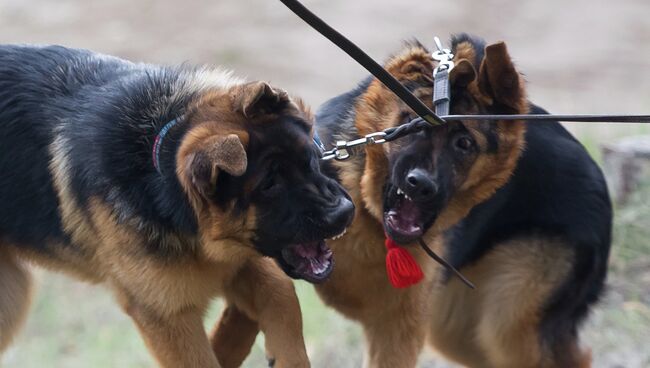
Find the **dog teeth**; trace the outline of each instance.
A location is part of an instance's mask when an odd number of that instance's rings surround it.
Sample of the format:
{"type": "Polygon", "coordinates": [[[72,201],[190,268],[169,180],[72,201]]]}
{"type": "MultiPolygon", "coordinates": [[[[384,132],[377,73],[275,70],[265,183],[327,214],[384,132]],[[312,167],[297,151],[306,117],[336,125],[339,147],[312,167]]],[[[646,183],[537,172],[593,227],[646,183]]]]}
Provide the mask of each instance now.
{"type": "Polygon", "coordinates": [[[397,195],[403,195],[404,193],[399,187],[397,190],[397,195]]]}
{"type": "Polygon", "coordinates": [[[411,201],[411,199],[408,195],[404,194],[404,196],[407,200],[411,201]]]}
{"type": "Polygon", "coordinates": [[[312,261],[311,264],[313,270],[315,274],[319,275],[326,271],[328,268],[328,264],[326,263],[321,263],[317,261],[312,261]]]}
{"type": "Polygon", "coordinates": [[[340,238],[346,234],[347,230],[347,228],[343,230],[343,232],[331,238],[331,240],[336,240],[340,238]]]}

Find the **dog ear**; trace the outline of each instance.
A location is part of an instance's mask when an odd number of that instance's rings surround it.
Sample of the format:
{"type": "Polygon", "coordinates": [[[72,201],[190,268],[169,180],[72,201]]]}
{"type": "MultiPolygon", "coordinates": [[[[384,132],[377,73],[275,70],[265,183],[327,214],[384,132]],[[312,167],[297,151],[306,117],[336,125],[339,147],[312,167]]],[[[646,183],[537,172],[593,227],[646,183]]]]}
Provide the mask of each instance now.
{"type": "Polygon", "coordinates": [[[290,103],[290,99],[287,93],[283,90],[271,86],[265,82],[258,81],[245,84],[235,87],[232,96],[235,111],[241,112],[245,117],[250,118],[261,115],[272,113],[280,110],[284,108],[290,103]]]}
{"type": "Polygon", "coordinates": [[[449,75],[449,79],[451,86],[463,88],[468,86],[472,82],[476,79],[477,74],[475,68],[469,60],[465,59],[462,59],[457,62],[455,66],[451,71],[449,75]]]}
{"type": "Polygon", "coordinates": [[[519,111],[526,105],[526,99],[522,81],[519,74],[516,70],[508,53],[505,43],[501,42],[485,47],[485,56],[480,67],[478,81],[478,86],[481,93],[499,103],[519,111]]]}
{"type": "Polygon", "coordinates": [[[222,170],[232,176],[240,176],[245,173],[247,166],[247,156],[241,140],[236,134],[230,134],[226,135],[215,135],[205,139],[192,153],[187,156],[185,171],[190,183],[198,192],[202,196],[206,198],[215,191],[218,173],[222,170]]]}

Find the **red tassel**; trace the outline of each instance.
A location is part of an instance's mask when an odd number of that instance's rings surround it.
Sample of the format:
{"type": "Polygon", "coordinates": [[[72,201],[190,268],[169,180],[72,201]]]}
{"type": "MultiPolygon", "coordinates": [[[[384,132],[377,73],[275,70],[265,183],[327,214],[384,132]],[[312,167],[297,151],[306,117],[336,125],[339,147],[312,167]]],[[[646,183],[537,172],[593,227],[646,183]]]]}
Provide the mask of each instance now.
{"type": "Polygon", "coordinates": [[[385,245],[388,250],[386,257],[386,267],[389,280],[392,285],[396,288],[405,288],[416,284],[422,280],[424,276],[423,272],[410,253],[405,249],[401,247],[390,238],[386,237],[385,245]]]}

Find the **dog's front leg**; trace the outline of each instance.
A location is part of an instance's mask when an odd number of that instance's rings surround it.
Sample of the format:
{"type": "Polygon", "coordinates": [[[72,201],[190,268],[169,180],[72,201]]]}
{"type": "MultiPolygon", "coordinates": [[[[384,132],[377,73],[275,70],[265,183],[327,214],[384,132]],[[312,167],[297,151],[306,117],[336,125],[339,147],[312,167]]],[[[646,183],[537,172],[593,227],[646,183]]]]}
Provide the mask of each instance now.
{"type": "Polygon", "coordinates": [[[299,304],[292,281],[286,276],[282,272],[273,261],[267,258],[258,258],[248,262],[233,280],[233,284],[226,293],[229,304],[233,304],[253,320],[257,321],[260,329],[265,335],[266,347],[268,358],[275,363],[274,368],[302,368],[310,366],[305,347],[302,329],[302,318],[299,304]]]}
{"type": "Polygon", "coordinates": [[[162,368],[221,368],[212,350],[203,325],[202,317],[203,313],[199,308],[192,307],[176,312],[168,314],[157,313],[151,308],[133,303],[123,304],[125,310],[135,322],[147,346],[162,368]]]}
{"type": "Polygon", "coordinates": [[[364,330],[367,341],[367,350],[364,362],[364,367],[369,368],[412,368],[416,367],[418,357],[424,346],[426,333],[425,328],[426,324],[424,319],[419,317],[420,313],[416,308],[406,308],[402,310],[397,310],[379,315],[374,319],[363,323],[364,330]]]}
{"type": "Polygon", "coordinates": [[[214,351],[219,361],[223,368],[233,368],[240,367],[243,362],[249,354],[259,331],[259,325],[234,304],[229,304],[223,312],[219,321],[210,335],[210,340],[214,351]]]}

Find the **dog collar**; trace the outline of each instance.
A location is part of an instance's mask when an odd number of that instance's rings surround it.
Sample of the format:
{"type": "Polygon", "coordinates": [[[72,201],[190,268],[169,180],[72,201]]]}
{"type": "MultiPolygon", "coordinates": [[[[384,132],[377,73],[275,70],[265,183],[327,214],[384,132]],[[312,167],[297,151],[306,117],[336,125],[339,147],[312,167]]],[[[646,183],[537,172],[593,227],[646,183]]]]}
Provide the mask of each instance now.
{"type": "Polygon", "coordinates": [[[167,133],[177,124],[179,119],[177,118],[167,123],[160,131],[156,136],[154,142],[152,153],[152,159],[154,168],[158,171],[159,174],[162,174],[160,167],[159,160],[160,148],[162,145],[163,140],[167,133]]]}
{"type": "MultiPolygon", "coordinates": [[[[179,118],[172,120],[166,124],[156,136],[154,142],[152,153],[152,160],[154,168],[158,171],[159,174],[162,174],[160,167],[159,161],[160,149],[165,136],[178,122],[179,118]]],[[[314,129],[313,141],[318,148],[319,148],[321,152],[325,152],[325,148],[316,130],[314,129]]]]}
{"type": "Polygon", "coordinates": [[[324,144],[322,142],[316,129],[314,129],[313,137],[313,141],[320,150],[322,154],[325,150],[324,144]]]}

